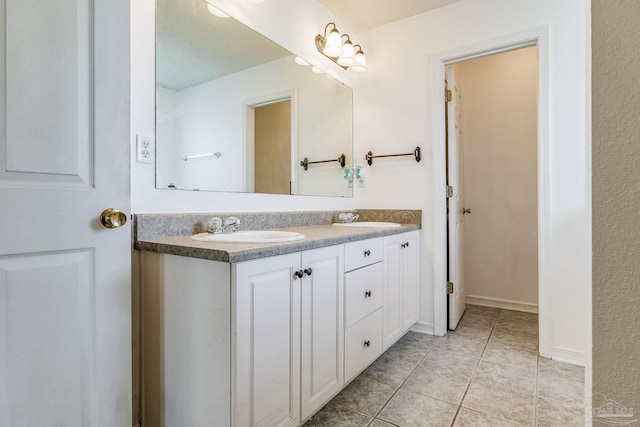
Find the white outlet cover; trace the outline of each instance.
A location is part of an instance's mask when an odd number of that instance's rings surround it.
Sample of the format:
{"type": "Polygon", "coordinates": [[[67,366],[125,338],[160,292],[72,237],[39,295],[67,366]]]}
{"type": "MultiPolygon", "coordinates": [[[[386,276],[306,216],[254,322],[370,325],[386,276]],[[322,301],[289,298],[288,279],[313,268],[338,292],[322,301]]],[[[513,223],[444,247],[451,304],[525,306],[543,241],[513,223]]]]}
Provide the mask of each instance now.
{"type": "Polygon", "coordinates": [[[154,155],[155,151],[154,144],[154,138],[152,137],[141,135],[136,135],[136,161],[140,163],[145,163],[150,164],[154,163],[154,155]]]}

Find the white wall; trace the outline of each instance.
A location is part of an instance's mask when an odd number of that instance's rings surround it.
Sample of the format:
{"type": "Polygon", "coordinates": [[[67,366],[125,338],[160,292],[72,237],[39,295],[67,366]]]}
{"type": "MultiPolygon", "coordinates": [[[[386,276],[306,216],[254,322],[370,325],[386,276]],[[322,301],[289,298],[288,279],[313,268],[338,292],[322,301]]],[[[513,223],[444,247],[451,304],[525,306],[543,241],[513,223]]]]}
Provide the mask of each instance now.
{"type": "MultiPolygon", "coordinates": [[[[555,302],[552,312],[554,354],[579,360],[585,351],[585,286],[587,282],[587,216],[585,156],[586,44],[586,0],[484,0],[467,0],[353,36],[365,50],[370,71],[363,75],[353,75],[343,71],[317,53],[312,41],[330,20],[345,33],[347,28],[314,0],[282,0],[259,3],[218,0],[214,3],[296,54],[333,73],[355,90],[355,159],[362,159],[369,149],[378,154],[412,151],[417,144],[424,148],[421,164],[406,158],[376,160],[372,167],[365,167],[365,187],[356,189],[356,199],[172,191],[154,189],[154,166],[132,162],[132,212],[256,211],[374,208],[423,209],[420,321],[426,329],[433,324],[434,226],[435,211],[433,119],[432,56],[539,27],[547,27],[549,32],[548,76],[550,87],[549,153],[551,169],[548,178],[552,191],[549,209],[551,224],[543,252],[548,264],[546,280],[555,302]]],[[[154,135],[154,0],[132,1],[132,134],[154,135]]]]}
{"type": "Polygon", "coordinates": [[[462,113],[460,128],[463,134],[464,205],[473,211],[464,217],[464,272],[466,297],[482,303],[538,311],[537,201],[537,48],[533,46],[521,49],[462,62],[454,65],[456,85],[461,94],[460,106],[462,113]]]}
{"type": "Polygon", "coordinates": [[[420,320],[426,328],[434,322],[432,298],[434,282],[434,224],[437,190],[434,186],[434,113],[431,107],[433,96],[432,56],[464,48],[540,27],[548,27],[548,79],[550,87],[549,136],[549,184],[552,189],[548,215],[552,226],[546,232],[546,246],[539,249],[545,258],[547,275],[543,278],[551,292],[552,349],[554,356],[578,362],[585,356],[585,287],[588,282],[587,255],[587,213],[585,155],[586,103],[586,0],[484,0],[466,0],[455,4],[359,34],[356,38],[367,46],[368,73],[361,76],[360,89],[356,94],[357,158],[370,150],[377,152],[403,152],[417,145],[423,146],[424,159],[419,165],[409,160],[381,161],[366,169],[367,187],[358,192],[357,208],[418,208],[423,210],[422,252],[424,256],[420,271],[423,277],[420,320]]]}
{"type": "MultiPolygon", "coordinates": [[[[155,2],[151,0],[139,0],[131,2],[132,14],[132,44],[131,48],[132,86],[131,98],[132,164],[131,177],[132,213],[171,212],[242,211],[317,210],[347,210],[355,208],[355,198],[345,198],[310,196],[288,196],[234,193],[196,192],[155,189],[154,164],[135,163],[135,134],[155,135],[155,22],[155,2]]],[[[317,52],[314,42],[315,37],[330,21],[335,22],[343,32],[349,32],[346,27],[315,0],[288,0],[274,1],[257,4],[247,1],[217,0],[211,2],[295,54],[303,57],[313,64],[355,89],[357,82],[353,75],[343,70],[317,52]]]]}

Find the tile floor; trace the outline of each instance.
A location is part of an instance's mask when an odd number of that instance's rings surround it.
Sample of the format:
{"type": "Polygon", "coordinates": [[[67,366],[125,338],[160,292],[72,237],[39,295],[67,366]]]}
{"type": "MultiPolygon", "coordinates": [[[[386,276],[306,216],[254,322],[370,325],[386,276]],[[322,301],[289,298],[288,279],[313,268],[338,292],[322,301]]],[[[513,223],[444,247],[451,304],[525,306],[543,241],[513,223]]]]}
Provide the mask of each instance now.
{"type": "Polygon", "coordinates": [[[537,315],[533,314],[468,305],[458,328],[444,337],[436,337],[410,332],[388,350],[303,426],[367,426],[371,427],[410,426],[478,426],[501,427],[534,426],[584,426],[584,368],[537,357],[538,329],[537,315]]]}

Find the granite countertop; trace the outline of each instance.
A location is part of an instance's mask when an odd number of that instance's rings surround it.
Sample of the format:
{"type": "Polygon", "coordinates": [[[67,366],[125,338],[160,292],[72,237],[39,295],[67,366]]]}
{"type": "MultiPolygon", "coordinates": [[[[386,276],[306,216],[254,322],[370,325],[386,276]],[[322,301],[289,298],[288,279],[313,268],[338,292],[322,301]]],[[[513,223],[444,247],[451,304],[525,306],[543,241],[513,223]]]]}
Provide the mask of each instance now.
{"type": "Polygon", "coordinates": [[[162,253],[232,263],[296,252],[360,240],[396,234],[420,229],[420,224],[403,224],[399,227],[387,228],[364,228],[335,226],[329,224],[325,225],[304,226],[285,228],[280,230],[300,232],[306,237],[301,240],[279,243],[229,243],[196,241],[187,236],[157,238],[136,240],[135,249],[162,253]]]}

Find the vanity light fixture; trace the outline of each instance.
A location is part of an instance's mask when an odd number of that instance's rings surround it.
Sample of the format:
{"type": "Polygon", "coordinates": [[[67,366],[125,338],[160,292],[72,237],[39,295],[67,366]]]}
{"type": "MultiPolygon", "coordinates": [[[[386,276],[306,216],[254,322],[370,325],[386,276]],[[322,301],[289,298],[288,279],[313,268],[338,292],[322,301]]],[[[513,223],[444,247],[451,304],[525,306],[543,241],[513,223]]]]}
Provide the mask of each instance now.
{"type": "Polygon", "coordinates": [[[360,45],[357,45],[353,47],[357,47],[355,58],[355,64],[350,67],[348,69],[357,73],[363,73],[367,71],[366,59],[360,45]]]}
{"type": "Polygon", "coordinates": [[[331,22],[326,25],[323,35],[318,34],[315,39],[316,46],[318,51],[336,63],[343,68],[351,70],[357,73],[362,73],[367,71],[366,61],[362,49],[359,45],[353,45],[348,34],[340,35],[335,23],[331,22]],[[330,26],[334,27],[326,34],[330,26]]]}
{"type": "Polygon", "coordinates": [[[340,65],[344,67],[350,67],[356,64],[355,53],[354,47],[348,35],[344,34],[343,37],[347,37],[343,44],[343,53],[338,58],[336,62],[340,65]]]}

